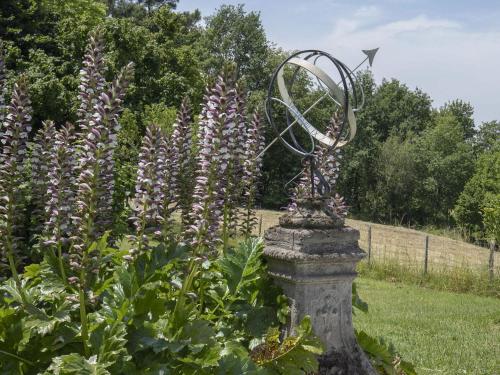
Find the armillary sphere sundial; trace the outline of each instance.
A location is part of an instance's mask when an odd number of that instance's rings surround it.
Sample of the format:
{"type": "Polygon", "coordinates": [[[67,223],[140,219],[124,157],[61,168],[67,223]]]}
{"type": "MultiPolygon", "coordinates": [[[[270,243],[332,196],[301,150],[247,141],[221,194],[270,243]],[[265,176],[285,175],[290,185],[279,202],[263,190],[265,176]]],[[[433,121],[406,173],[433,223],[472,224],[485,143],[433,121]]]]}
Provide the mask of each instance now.
{"type": "Polygon", "coordinates": [[[265,104],[267,120],[276,132],[277,137],[288,150],[306,161],[298,187],[305,191],[304,198],[296,200],[296,206],[286,214],[280,217],[279,224],[265,230],[265,248],[263,254],[266,259],[269,274],[277,285],[281,287],[289,302],[290,314],[287,324],[283,327],[285,335],[293,335],[303,318],[309,317],[314,332],[325,346],[325,353],[318,358],[319,366],[318,373],[332,375],[356,374],[361,375],[377,375],[376,371],[357,342],[352,322],[352,283],[356,276],[356,265],[366,254],[359,246],[359,231],[344,224],[345,211],[334,191],[338,168],[336,160],[339,156],[337,150],[350,142],[356,134],[356,112],[363,106],[364,96],[362,85],[356,81],[354,71],[366,61],[371,65],[377,49],[364,51],[366,58],[353,70],[328,53],[317,50],[307,50],[294,53],[280,64],[272,76],[265,104]]]}
{"type": "Polygon", "coordinates": [[[362,108],[364,101],[364,94],[362,86],[357,81],[354,72],[368,60],[370,67],[378,49],[362,50],[366,57],[353,70],[330,54],[319,50],[303,50],[294,53],[283,61],[276,69],[271,79],[265,103],[265,109],[267,120],[275,131],[277,136],[264,150],[261,155],[278,139],[282,142],[287,149],[305,160],[309,166],[311,189],[311,198],[319,198],[327,196],[332,193],[332,188],[315,164],[314,154],[318,143],[326,147],[329,151],[343,147],[354,138],[356,131],[356,120],[355,113],[362,108]],[[334,112],[340,114],[341,121],[340,128],[335,135],[325,133],[329,119],[334,112]],[[328,119],[321,124],[316,123],[312,112],[315,108],[330,113],[328,119]],[[306,93],[302,92],[297,93],[297,88],[302,89],[306,87],[310,91],[306,93]],[[309,97],[309,103],[304,104],[303,96],[309,97]]]}

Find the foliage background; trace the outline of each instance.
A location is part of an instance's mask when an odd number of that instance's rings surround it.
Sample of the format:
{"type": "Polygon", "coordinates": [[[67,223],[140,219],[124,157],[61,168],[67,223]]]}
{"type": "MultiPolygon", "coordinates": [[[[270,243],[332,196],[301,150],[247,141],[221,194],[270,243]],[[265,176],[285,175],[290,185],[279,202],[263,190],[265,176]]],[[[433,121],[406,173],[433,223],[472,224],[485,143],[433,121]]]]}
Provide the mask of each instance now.
{"type": "MultiPolygon", "coordinates": [[[[88,31],[99,25],[105,30],[107,46],[108,78],[116,74],[118,67],[132,60],[136,67],[134,83],[127,96],[117,164],[119,178],[123,179],[121,186],[131,186],[139,139],[148,123],[155,120],[168,130],[174,119],[174,108],[178,108],[184,96],[188,96],[192,103],[200,103],[204,88],[221,71],[232,72],[250,92],[248,100],[250,109],[261,108],[270,76],[278,63],[287,53],[268,41],[258,13],[245,11],[244,6],[221,6],[213,15],[202,15],[198,12],[179,12],[174,9],[177,1],[81,0],[60,1],[50,0],[3,0],[0,5],[0,37],[4,42],[10,82],[22,71],[28,76],[33,104],[35,130],[41,126],[42,119],[51,119],[58,123],[74,119],[78,72],[88,31]]],[[[462,231],[464,238],[481,242],[496,237],[498,230],[489,228],[497,221],[500,184],[498,168],[500,121],[474,124],[472,105],[457,99],[440,108],[433,108],[431,98],[419,89],[413,90],[394,78],[377,85],[368,70],[359,72],[358,76],[366,94],[366,106],[358,115],[358,133],[354,141],[346,147],[340,178],[339,191],[350,205],[352,216],[371,221],[418,226],[459,227],[462,231]],[[485,220],[485,212],[494,218],[485,220]]],[[[282,145],[276,144],[265,155],[260,205],[269,208],[281,208],[287,204],[288,194],[284,186],[300,169],[300,160],[284,150],[282,145]]],[[[269,128],[266,135],[267,143],[275,137],[269,128]]],[[[323,120],[321,112],[313,121],[323,120]]],[[[306,82],[297,89],[306,90],[306,82]]]]}

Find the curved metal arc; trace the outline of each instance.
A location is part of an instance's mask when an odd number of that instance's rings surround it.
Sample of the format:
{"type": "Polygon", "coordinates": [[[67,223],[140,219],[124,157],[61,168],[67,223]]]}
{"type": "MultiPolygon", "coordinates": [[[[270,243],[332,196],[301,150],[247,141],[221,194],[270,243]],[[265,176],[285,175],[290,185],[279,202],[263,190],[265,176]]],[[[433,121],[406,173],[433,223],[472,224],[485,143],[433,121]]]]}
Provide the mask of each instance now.
{"type": "MultiPolygon", "coordinates": [[[[282,66],[278,71],[277,80],[278,89],[283,100],[290,108],[293,108],[292,114],[299,124],[318,141],[330,147],[341,147],[353,138],[356,132],[356,122],[352,108],[347,101],[347,119],[350,129],[349,139],[345,141],[337,142],[319,131],[303,117],[293,103],[285,84],[283,76],[284,70],[282,66]]],[[[342,91],[332,79],[321,69],[308,61],[291,57],[287,62],[301,67],[307,70],[323,82],[328,88],[333,96],[340,102],[345,102],[347,98],[342,91]]]]}
{"type": "MultiPolygon", "coordinates": [[[[292,145],[283,138],[283,135],[298,121],[292,123],[280,133],[279,132],[277,138],[279,138],[286,147],[299,155],[304,157],[310,155],[314,152],[315,147],[315,143],[312,135],[309,132],[308,134],[310,138],[312,146],[311,151],[308,152],[303,149],[301,150],[292,146],[292,145]]],[[[283,105],[291,112],[294,117],[296,116],[298,117],[302,116],[298,110],[294,107],[289,106],[287,103],[280,99],[274,97],[270,97],[265,101],[266,115],[267,119],[271,124],[271,120],[267,111],[267,108],[269,108],[269,101],[275,101],[283,105]]]]}
{"type": "MultiPolygon", "coordinates": [[[[273,114],[272,105],[269,104],[273,89],[275,83],[279,72],[287,63],[290,59],[298,56],[305,53],[317,54],[321,54],[325,52],[318,50],[311,49],[309,50],[305,50],[299,51],[293,54],[283,61],[277,68],[274,72],[268,87],[267,98],[264,104],[265,108],[266,117],[268,121],[276,133],[277,139],[279,138],[285,145],[288,148],[292,151],[297,153],[300,155],[304,155],[304,152],[300,151],[299,149],[292,146],[282,138],[282,135],[275,124],[273,120],[273,114]]],[[[291,127],[291,125],[288,126],[291,127]]],[[[301,148],[299,144],[300,149],[301,148]]]]}
{"type": "MultiPolygon", "coordinates": [[[[364,93],[363,89],[361,85],[357,84],[357,79],[352,79],[354,76],[354,70],[352,70],[344,64],[339,61],[343,66],[346,70],[346,75],[350,82],[353,91],[354,105],[352,106],[354,112],[359,111],[364,105],[364,93]],[[356,86],[358,86],[361,92],[362,103],[358,105],[358,99],[356,93],[356,86]]],[[[342,104],[338,102],[335,98],[330,95],[327,88],[326,89],[324,85],[319,78],[316,77],[316,80],[321,88],[337,105],[341,106],[342,104]]],[[[317,65],[317,62],[323,55],[320,54],[316,55],[311,54],[304,59],[307,60],[311,57],[316,56],[314,60],[314,65],[317,65]]],[[[343,82],[341,80],[336,84],[338,85],[343,82]]],[[[366,58],[358,67],[365,61],[368,59],[366,58]]]]}

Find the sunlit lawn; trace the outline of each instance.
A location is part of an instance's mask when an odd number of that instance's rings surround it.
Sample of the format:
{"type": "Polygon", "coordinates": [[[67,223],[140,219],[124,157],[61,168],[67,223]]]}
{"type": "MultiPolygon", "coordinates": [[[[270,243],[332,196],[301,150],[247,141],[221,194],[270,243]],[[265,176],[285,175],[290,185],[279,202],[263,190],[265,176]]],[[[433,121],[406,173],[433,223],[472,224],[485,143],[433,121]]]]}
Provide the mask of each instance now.
{"type": "Polygon", "coordinates": [[[382,336],[394,344],[404,358],[413,361],[419,374],[449,374],[500,375],[500,299],[438,291],[400,284],[357,278],[359,295],[369,304],[369,314],[358,312],[354,318],[356,328],[364,330],[371,335],[382,336]]]}

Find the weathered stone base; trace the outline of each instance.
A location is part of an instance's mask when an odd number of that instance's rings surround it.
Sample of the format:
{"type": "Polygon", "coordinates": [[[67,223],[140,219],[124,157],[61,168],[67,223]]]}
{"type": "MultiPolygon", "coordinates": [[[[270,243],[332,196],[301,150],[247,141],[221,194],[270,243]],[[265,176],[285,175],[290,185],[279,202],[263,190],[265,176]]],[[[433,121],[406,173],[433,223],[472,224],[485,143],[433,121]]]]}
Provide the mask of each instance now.
{"type": "Polygon", "coordinates": [[[320,358],[320,373],[331,375],[372,375],[376,374],[362,350],[358,347],[352,324],[352,282],[356,275],[355,266],[366,254],[358,247],[359,231],[349,227],[333,225],[331,227],[309,228],[275,226],[265,233],[266,247],[263,253],[267,260],[269,273],[283,290],[290,302],[291,313],[289,325],[286,329],[286,334],[293,334],[295,328],[306,314],[310,316],[314,331],[326,346],[326,354],[320,358]]]}
{"type": "Polygon", "coordinates": [[[349,356],[345,353],[335,352],[333,351],[318,358],[319,366],[318,375],[350,375],[373,374],[374,371],[365,356],[358,347],[358,350],[353,352],[349,356]]]}

